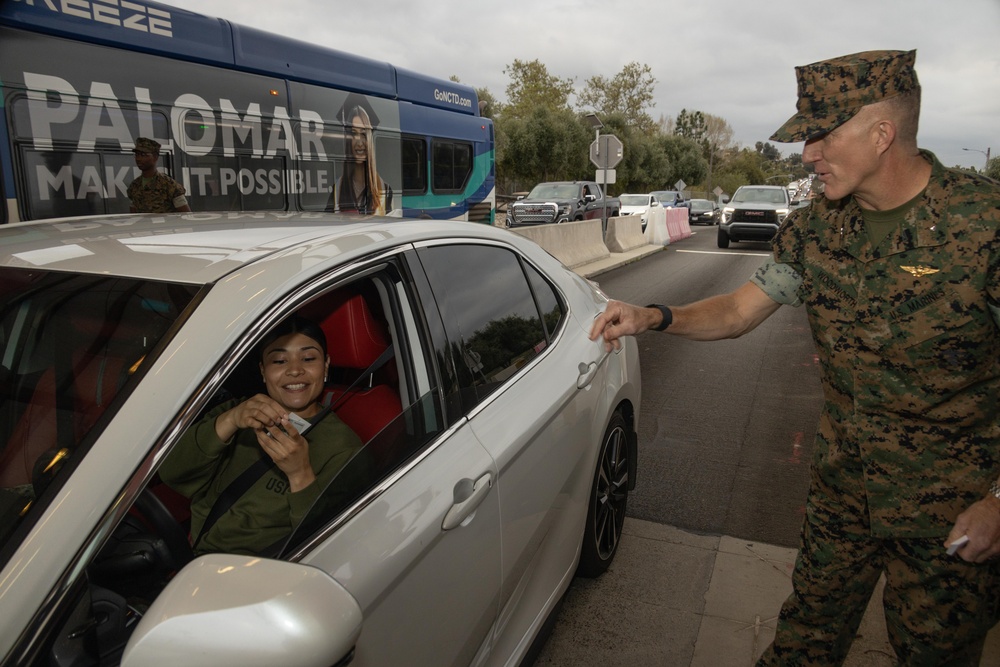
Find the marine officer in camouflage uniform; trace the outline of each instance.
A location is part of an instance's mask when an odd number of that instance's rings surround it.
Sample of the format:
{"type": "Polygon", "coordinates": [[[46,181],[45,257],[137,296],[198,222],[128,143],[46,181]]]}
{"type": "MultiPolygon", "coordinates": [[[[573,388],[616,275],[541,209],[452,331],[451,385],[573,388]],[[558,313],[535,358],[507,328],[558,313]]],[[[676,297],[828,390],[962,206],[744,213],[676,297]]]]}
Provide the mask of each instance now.
{"type": "Polygon", "coordinates": [[[591,338],[603,337],[609,350],[619,337],[655,328],[700,341],[736,337],[750,331],[784,304],[805,305],[821,362],[825,401],[818,429],[806,513],[791,595],[782,606],[774,642],[759,662],[763,665],[837,665],[843,663],[879,576],[885,573],[884,605],[889,637],[901,665],[979,665],[986,633],[998,621],[1000,583],[1000,471],[1000,182],[943,166],[932,154],[916,147],[920,92],[912,51],[872,51],[797,67],[798,112],[770,138],[778,142],[804,141],[803,162],[813,165],[825,195],[789,216],[773,241],[773,256],[737,291],[676,308],[610,303],[591,329],[591,338]]]}
{"type": "Polygon", "coordinates": [[[149,138],[140,137],[136,139],[134,153],[136,164],[142,173],[128,185],[127,194],[131,201],[130,212],[137,213],[192,212],[185,195],[185,187],[157,169],[157,165],[161,144],[149,138]]]}

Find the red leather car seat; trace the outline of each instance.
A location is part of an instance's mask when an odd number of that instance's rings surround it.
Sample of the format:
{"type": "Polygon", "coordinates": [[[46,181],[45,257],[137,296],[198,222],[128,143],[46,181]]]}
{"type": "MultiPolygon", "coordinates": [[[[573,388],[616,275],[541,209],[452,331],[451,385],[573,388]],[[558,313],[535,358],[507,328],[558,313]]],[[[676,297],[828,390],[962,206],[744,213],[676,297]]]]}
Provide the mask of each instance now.
{"type": "MultiPolygon", "coordinates": [[[[388,372],[379,371],[351,388],[350,383],[379,359],[391,344],[383,324],[374,317],[364,296],[357,292],[342,290],[328,303],[331,307],[319,322],[326,335],[332,369],[343,379],[327,385],[323,399],[324,404],[333,406],[338,417],[354,430],[363,442],[367,443],[403,411],[399,394],[386,378],[388,372]]],[[[373,453],[377,459],[382,453],[377,446],[373,453]]]]}

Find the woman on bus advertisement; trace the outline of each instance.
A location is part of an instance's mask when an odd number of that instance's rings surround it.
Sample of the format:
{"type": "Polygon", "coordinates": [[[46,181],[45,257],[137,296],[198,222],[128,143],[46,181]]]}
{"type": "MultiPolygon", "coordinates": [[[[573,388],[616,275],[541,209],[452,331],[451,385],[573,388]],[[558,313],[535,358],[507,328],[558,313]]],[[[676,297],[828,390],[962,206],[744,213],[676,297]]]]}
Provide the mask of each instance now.
{"type": "Polygon", "coordinates": [[[392,188],[378,174],[373,130],[378,125],[378,117],[364,98],[357,95],[349,95],[342,109],[341,118],[344,123],[346,159],[343,172],[337,183],[334,194],[336,201],[335,210],[342,212],[383,215],[392,210],[392,188]]]}

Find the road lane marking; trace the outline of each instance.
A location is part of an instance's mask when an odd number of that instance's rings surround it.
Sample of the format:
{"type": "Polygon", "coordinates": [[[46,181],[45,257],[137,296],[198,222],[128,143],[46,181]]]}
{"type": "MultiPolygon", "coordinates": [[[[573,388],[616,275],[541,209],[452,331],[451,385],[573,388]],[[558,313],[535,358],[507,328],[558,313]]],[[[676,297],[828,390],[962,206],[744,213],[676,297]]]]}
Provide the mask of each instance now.
{"type": "Polygon", "coordinates": [[[684,250],[678,249],[674,252],[685,253],[702,254],[725,255],[739,255],[754,256],[767,257],[771,256],[771,253],[738,252],[724,251],[712,251],[684,250]]]}

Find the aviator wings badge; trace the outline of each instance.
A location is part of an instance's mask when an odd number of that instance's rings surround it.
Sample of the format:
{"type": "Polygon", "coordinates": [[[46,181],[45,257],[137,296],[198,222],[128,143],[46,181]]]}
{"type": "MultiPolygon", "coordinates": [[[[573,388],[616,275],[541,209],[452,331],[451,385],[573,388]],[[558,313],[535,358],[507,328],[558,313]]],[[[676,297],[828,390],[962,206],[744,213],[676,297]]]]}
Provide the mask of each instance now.
{"type": "Polygon", "coordinates": [[[939,269],[925,266],[901,266],[902,269],[910,273],[916,277],[920,277],[933,274],[939,272],[939,269]]]}

